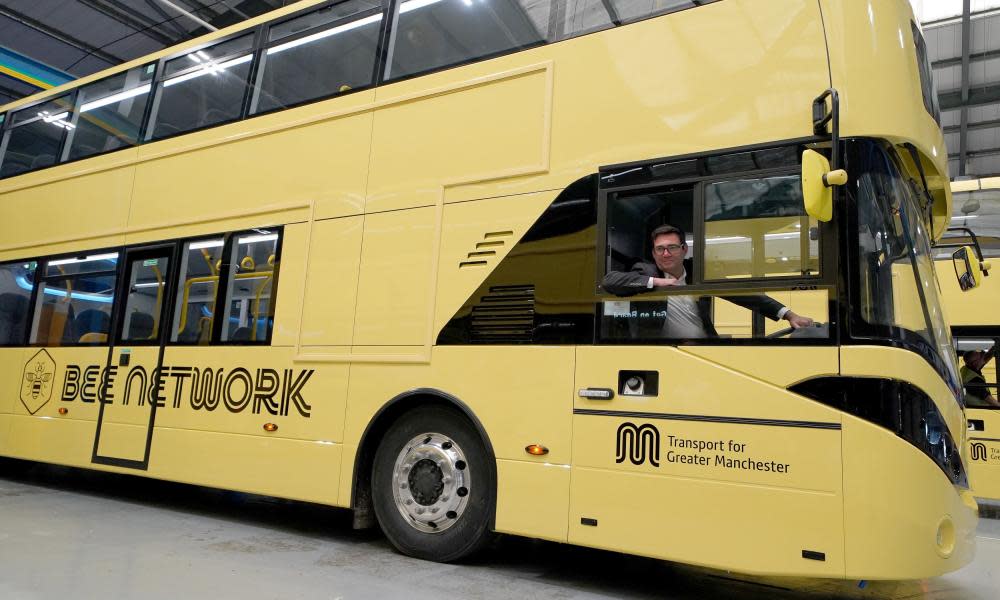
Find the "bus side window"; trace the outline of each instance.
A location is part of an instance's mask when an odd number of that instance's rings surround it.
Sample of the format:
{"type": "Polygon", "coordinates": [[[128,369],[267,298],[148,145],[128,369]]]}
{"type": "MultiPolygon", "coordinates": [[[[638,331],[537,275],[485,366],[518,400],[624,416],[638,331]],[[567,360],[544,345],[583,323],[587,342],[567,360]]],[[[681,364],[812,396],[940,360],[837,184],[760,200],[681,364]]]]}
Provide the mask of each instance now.
{"type": "Polygon", "coordinates": [[[252,45],[253,35],[243,35],[165,62],[163,79],[157,86],[147,135],[152,139],[159,139],[175,134],[229,122],[240,118],[252,60],[252,45]]]}
{"type": "Polygon", "coordinates": [[[18,262],[0,266],[0,346],[14,346],[24,344],[30,298],[36,274],[37,262],[18,262]]]}
{"type": "Polygon", "coordinates": [[[539,19],[517,0],[504,0],[486,3],[470,3],[463,0],[443,0],[436,2],[421,0],[406,0],[398,4],[396,25],[393,30],[386,70],[386,79],[405,77],[451,65],[459,64],[517,49],[545,43],[548,19],[539,19]]]}
{"type": "Polygon", "coordinates": [[[274,25],[269,29],[267,44],[254,92],[251,114],[273,110],[319,98],[370,86],[374,82],[376,55],[382,17],[381,1],[375,0],[347,0],[274,25]]]}
{"type": "Polygon", "coordinates": [[[137,144],[142,120],[147,105],[154,64],[134,68],[80,88],[72,126],[69,130],[62,160],[75,160],[137,144]]]}
{"type": "Polygon", "coordinates": [[[221,238],[197,240],[186,243],[181,256],[180,275],[170,340],[176,343],[185,344],[208,345],[211,340],[219,277],[219,271],[224,243],[221,238]]]}
{"type": "Polygon", "coordinates": [[[653,244],[650,238],[651,232],[659,226],[667,224],[677,227],[684,231],[688,249],[685,259],[691,259],[693,246],[694,186],[685,185],[627,194],[615,194],[609,197],[607,208],[607,238],[606,271],[627,271],[638,263],[652,261],[653,244]]]}
{"type": "Polygon", "coordinates": [[[704,281],[761,278],[819,276],[819,238],[817,221],[805,214],[799,175],[783,175],[714,182],[705,184],[704,281]]]}
{"type": "Polygon", "coordinates": [[[39,283],[30,340],[34,344],[53,346],[88,344],[103,344],[107,342],[116,281],[117,253],[111,252],[78,257],[48,260],[39,283]]]}
{"type": "Polygon", "coordinates": [[[60,97],[10,113],[10,122],[0,144],[0,177],[15,175],[22,172],[34,170],[55,164],[60,151],[65,132],[70,126],[68,121],[71,107],[71,95],[60,97]]]}
{"type": "Polygon", "coordinates": [[[280,234],[278,230],[255,229],[251,231],[234,234],[230,238],[230,260],[225,280],[227,281],[224,306],[221,318],[225,319],[220,341],[236,343],[269,343],[273,321],[280,234]]]}

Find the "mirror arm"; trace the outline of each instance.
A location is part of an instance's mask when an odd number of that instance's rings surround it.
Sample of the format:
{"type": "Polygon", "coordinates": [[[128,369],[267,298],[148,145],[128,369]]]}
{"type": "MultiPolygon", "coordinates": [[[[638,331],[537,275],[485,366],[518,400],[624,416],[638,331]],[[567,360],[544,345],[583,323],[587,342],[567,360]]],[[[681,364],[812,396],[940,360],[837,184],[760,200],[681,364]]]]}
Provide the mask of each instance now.
{"type": "Polygon", "coordinates": [[[960,232],[969,236],[972,241],[977,257],[980,262],[984,262],[984,256],[980,244],[976,235],[969,227],[950,227],[945,231],[950,232],[960,232]]]}
{"type": "Polygon", "coordinates": [[[839,167],[839,144],[840,140],[839,129],[839,95],[836,89],[830,87],[813,101],[812,112],[814,135],[831,138],[831,170],[836,171],[839,167]],[[827,113],[826,102],[827,97],[831,98],[831,110],[827,113]],[[830,131],[827,133],[827,124],[831,124],[830,131]]]}

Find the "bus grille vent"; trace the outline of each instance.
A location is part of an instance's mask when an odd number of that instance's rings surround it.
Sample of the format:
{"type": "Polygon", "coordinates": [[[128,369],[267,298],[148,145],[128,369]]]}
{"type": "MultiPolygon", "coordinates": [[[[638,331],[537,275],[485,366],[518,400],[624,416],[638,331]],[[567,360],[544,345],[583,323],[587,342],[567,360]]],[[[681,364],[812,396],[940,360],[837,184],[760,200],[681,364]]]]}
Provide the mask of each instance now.
{"type": "Polygon", "coordinates": [[[472,341],[480,343],[527,343],[533,341],[535,292],[534,285],[510,285],[490,287],[489,291],[472,310],[470,327],[472,341]]]}
{"type": "Polygon", "coordinates": [[[487,232],[484,236],[482,241],[477,242],[475,250],[468,252],[466,260],[460,262],[458,267],[462,268],[483,267],[488,265],[489,259],[496,256],[498,250],[504,247],[506,243],[506,239],[514,235],[512,230],[503,231],[487,232]]]}

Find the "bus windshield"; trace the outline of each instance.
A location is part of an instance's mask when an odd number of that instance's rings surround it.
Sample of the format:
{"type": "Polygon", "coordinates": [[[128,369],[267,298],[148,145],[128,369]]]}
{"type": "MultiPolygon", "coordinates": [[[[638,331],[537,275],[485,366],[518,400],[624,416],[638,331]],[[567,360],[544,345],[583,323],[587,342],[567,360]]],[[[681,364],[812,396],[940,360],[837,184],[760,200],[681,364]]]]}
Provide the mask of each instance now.
{"type": "Polygon", "coordinates": [[[920,217],[919,206],[911,185],[904,178],[897,164],[885,150],[874,142],[860,142],[854,146],[857,189],[856,215],[858,226],[858,264],[860,300],[853,310],[862,321],[901,339],[904,344],[918,351],[936,367],[958,399],[962,397],[950,331],[944,319],[928,232],[920,217]]]}

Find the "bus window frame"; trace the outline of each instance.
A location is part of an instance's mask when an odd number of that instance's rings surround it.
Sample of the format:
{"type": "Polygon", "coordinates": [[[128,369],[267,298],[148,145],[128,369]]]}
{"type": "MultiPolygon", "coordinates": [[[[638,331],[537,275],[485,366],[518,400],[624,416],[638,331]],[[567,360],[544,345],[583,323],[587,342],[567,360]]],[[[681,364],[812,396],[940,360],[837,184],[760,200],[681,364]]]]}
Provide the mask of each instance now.
{"type": "MultiPolygon", "coordinates": [[[[955,326],[951,328],[953,339],[957,345],[962,339],[991,339],[994,343],[992,349],[991,359],[994,364],[994,372],[995,378],[991,383],[988,379],[983,387],[991,392],[995,398],[1000,398],[1000,369],[996,368],[1000,365],[1000,330],[994,327],[970,326],[955,326]]],[[[982,406],[970,407],[966,405],[965,409],[979,410],[1000,411],[1000,407],[988,406],[982,406]]],[[[966,391],[966,387],[963,382],[963,395],[966,391]]],[[[960,360],[960,366],[964,366],[964,361],[960,360]]]]}
{"type": "MultiPolygon", "coordinates": [[[[210,41],[159,58],[156,62],[157,66],[152,83],[151,95],[143,123],[141,144],[147,144],[230,124],[248,119],[249,102],[253,95],[253,83],[257,75],[261,50],[260,44],[266,23],[256,25],[210,41]],[[199,51],[229,42],[240,37],[251,37],[251,44],[247,51],[251,57],[250,65],[246,78],[239,113],[236,117],[222,121],[157,137],[152,136],[155,125],[153,118],[158,112],[165,83],[204,68],[197,64],[173,73],[168,78],[163,75],[168,62],[190,55],[199,51]]],[[[214,59],[217,64],[242,56],[243,52],[235,52],[214,59]]]]}
{"type": "Polygon", "coordinates": [[[264,30],[260,38],[261,46],[255,49],[257,66],[255,70],[250,99],[245,116],[247,119],[288,110],[309,104],[344,96],[375,88],[379,84],[382,71],[389,17],[392,6],[390,0],[380,0],[380,8],[354,14],[314,28],[294,33],[271,41],[266,40],[272,28],[335,5],[345,3],[352,0],[331,0],[286,16],[280,19],[262,24],[264,30]],[[266,54],[270,48],[297,40],[341,25],[357,18],[366,18],[380,11],[382,15],[376,44],[371,83],[342,92],[335,91],[328,94],[265,110],[254,110],[261,88],[259,79],[266,67],[266,54]]]}
{"type": "Polygon", "coordinates": [[[36,348],[99,347],[110,346],[118,307],[117,296],[119,289],[119,282],[122,275],[122,258],[127,247],[123,246],[90,249],[77,252],[46,256],[38,260],[38,274],[32,291],[31,304],[29,308],[29,325],[26,332],[26,346],[36,348]],[[48,281],[56,281],[89,277],[110,275],[114,277],[113,294],[109,316],[109,329],[105,341],[99,342],[80,343],[79,341],[52,346],[45,343],[31,341],[36,327],[36,314],[38,307],[38,296],[42,284],[48,281]],[[111,253],[118,253],[118,259],[114,270],[97,271],[67,275],[44,275],[51,261],[96,254],[111,253]]]}
{"type": "Polygon", "coordinates": [[[41,269],[44,258],[29,258],[25,259],[3,261],[0,265],[2,267],[13,264],[26,263],[35,262],[34,278],[32,284],[32,288],[28,296],[28,305],[25,317],[24,329],[20,343],[0,343],[0,348],[9,348],[28,347],[31,335],[31,330],[33,322],[34,305],[37,300],[37,296],[39,284],[38,279],[42,273],[41,269]]]}
{"type": "MultiPolygon", "coordinates": [[[[150,98],[145,110],[136,144],[66,161],[60,160],[65,151],[66,131],[60,141],[57,159],[53,164],[8,175],[0,180],[40,171],[56,166],[88,159],[187,134],[194,133],[305,105],[330,99],[350,92],[320,97],[269,111],[251,113],[250,108],[256,87],[256,82],[266,44],[264,32],[277,21],[266,21],[146,62],[156,65],[151,83],[150,98]],[[231,119],[154,138],[152,134],[152,115],[158,104],[158,91],[164,81],[164,64],[171,60],[245,35],[253,35],[253,40],[249,49],[251,59],[239,115],[231,119]]],[[[389,47],[396,30],[396,19],[401,0],[382,0],[384,15],[376,55],[376,76],[373,85],[364,89],[408,80],[548,45],[554,44],[672,14],[704,7],[719,0],[706,0],[702,3],[656,11],[640,17],[593,28],[568,36],[513,48],[391,79],[385,79],[389,47]]],[[[58,98],[58,93],[5,112],[7,118],[0,125],[0,159],[5,149],[2,145],[6,132],[14,128],[10,123],[12,113],[58,98]]],[[[283,16],[282,21],[299,17],[319,8],[314,4],[283,16]]],[[[74,95],[72,106],[76,107],[76,95],[82,85],[78,84],[64,93],[74,95]]],[[[129,70],[125,68],[110,72],[102,78],[89,83],[95,83],[129,70]]],[[[239,54],[235,53],[216,60],[229,59],[239,54]]],[[[170,79],[179,76],[184,72],[171,74],[170,79]]],[[[345,0],[331,0],[331,5],[345,0]]]]}
{"type": "MultiPolygon", "coordinates": [[[[102,151],[84,156],[70,159],[65,157],[71,147],[66,144],[68,140],[65,133],[63,143],[60,152],[60,157],[56,164],[68,164],[77,162],[137,147],[143,143],[146,126],[152,103],[152,97],[159,72],[159,61],[152,61],[131,68],[146,68],[153,67],[153,75],[149,81],[150,89],[147,93],[149,97],[144,108],[142,116],[138,126],[136,139],[133,144],[102,151]]],[[[128,73],[131,69],[126,69],[111,74],[105,77],[77,86],[74,90],[76,95],[71,113],[75,123],[80,114],[81,102],[79,91],[83,88],[100,83],[122,74],[128,73]]]]}
{"type": "MultiPolygon", "coordinates": [[[[738,179],[797,174],[794,169],[787,167],[732,172],[721,175],[711,174],[672,179],[655,179],[620,186],[606,183],[611,171],[628,171],[666,162],[675,163],[696,159],[804,144],[821,140],[808,138],[770,143],[621,164],[601,168],[597,197],[597,245],[595,282],[600,282],[607,273],[607,222],[609,201],[614,195],[666,188],[683,185],[694,185],[693,210],[694,227],[690,233],[694,243],[692,283],[683,287],[683,291],[665,290],[651,294],[650,298],[676,294],[682,295],[697,292],[704,292],[709,295],[717,295],[721,292],[826,288],[837,289],[838,283],[836,275],[838,265],[829,263],[836,263],[838,238],[837,219],[819,223],[819,275],[803,275],[762,278],[742,278],[738,280],[704,282],[704,184],[738,179]]],[[[618,297],[598,288],[598,299],[603,301],[618,297]]]]}
{"type": "Polygon", "coordinates": [[[172,327],[173,304],[167,300],[173,297],[178,277],[178,240],[168,240],[162,242],[137,245],[123,248],[119,261],[120,278],[116,281],[116,297],[113,303],[111,329],[108,339],[112,347],[155,347],[164,345],[165,322],[172,327]],[[145,255],[160,255],[165,252],[169,261],[167,273],[164,277],[163,302],[161,306],[160,323],[155,339],[143,340],[123,340],[123,331],[129,291],[130,261],[138,259],[145,255]]]}
{"type": "MultiPolygon", "coordinates": [[[[272,279],[271,320],[276,310],[280,270],[284,240],[285,225],[277,225],[251,228],[228,232],[223,235],[224,246],[219,273],[218,287],[213,312],[212,332],[208,346],[270,346],[272,341],[274,326],[273,322],[267,329],[265,339],[261,340],[222,340],[223,318],[213,318],[224,314],[228,320],[227,299],[230,280],[229,272],[232,265],[232,241],[240,236],[257,234],[257,229],[274,229],[278,236],[276,241],[274,266],[272,279]]],[[[168,337],[167,344],[179,346],[197,346],[197,344],[170,342],[168,337]]]]}
{"type": "MultiPolygon", "coordinates": [[[[45,97],[31,103],[6,112],[4,122],[0,124],[0,166],[2,166],[9,142],[8,134],[22,126],[30,125],[42,119],[42,117],[36,117],[22,123],[14,124],[13,116],[17,113],[31,109],[50,102],[65,98],[69,99],[68,103],[71,108],[67,111],[71,116],[76,107],[81,85],[63,93],[45,97]]],[[[0,180],[45,170],[63,164],[60,160],[63,155],[68,132],[64,126],[60,136],[59,144],[52,164],[33,169],[30,168],[24,171],[11,175],[0,177],[0,180]]]]}
{"type": "Polygon", "coordinates": [[[607,273],[607,214],[609,197],[615,194],[659,189],[693,184],[693,209],[694,229],[690,232],[696,247],[704,236],[704,196],[700,186],[707,182],[787,174],[795,170],[785,166],[747,171],[735,171],[722,174],[707,174],[702,171],[697,175],[674,178],[639,175],[620,185],[615,184],[616,178],[633,173],[652,173],[648,167],[665,163],[684,163],[701,159],[758,151],[795,147],[799,156],[803,146],[827,142],[825,138],[809,137],[777,141],[606,166],[599,169],[597,196],[597,225],[596,229],[594,339],[595,345],[632,345],[783,346],[838,346],[846,337],[844,317],[848,311],[843,302],[847,292],[839,272],[840,263],[838,253],[841,241],[840,215],[828,222],[819,222],[819,275],[743,279],[705,283],[702,278],[703,254],[698,250],[693,256],[692,284],[677,289],[659,290],[638,297],[652,301],[693,294],[723,296],[730,292],[753,294],[771,291],[824,290],[828,292],[827,316],[828,336],[821,338],[717,338],[629,340],[625,343],[607,340],[601,336],[602,307],[605,302],[621,299],[600,288],[599,283],[607,273]]]}
{"type": "MultiPolygon", "coordinates": [[[[847,279],[840,292],[841,300],[840,304],[841,344],[845,346],[874,345],[895,348],[911,352],[922,358],[951,390],[947,367],[937,348],[916,332],[899,327],[865,321],[855,307],[861,306],[860,269],[859,225],[857,211],[857,198],[855,193],[847,193],[854,183],[850,182],[845,186],[835,186],[834,191],[834,221],[841,222],[846,233],[840,241],[842,262],[844,266],[842,277],[847,279]]],[[[876,143],[897,171],[903,174],[897,153],[893,146],[865,137],[853,139],[852,143],[876,143]]],[[[846,164],[847,148],[842,142],[841,149],[841,164],[846,164]]],[[[917,288],[921,302],[925,302],[921,291],[917,288]]],[[[933,247],[929,259],[933,262],[933,247]]],[[[961,405],[959,398],[953,399],[961,405]]]]}
{"type": "MultiPolygon", "coordinates": [[[[706,201],[705,190],[709,184],[730,182],[747,179],[762,179],[772,177],[801,176],[801,169],[782,167],[730,174],[703,179],[695,186],[695,208],[694,212],[695,224],[694,238],[695,250],[694,257],[701,258],[693,263],[695,270],[693,277],[695,283],[712,287],[726,282],[726,279],[705,279],[706,234],[705,205],[706,201]]],[[[807,286],[823,279],[825,257],[832,254],[823,242],[826,229],[823,222],[817,221],[817,230],[819,237],[817,248],[818,252],[817,259],[820,271],[816,274],[782,275],[767,277],[740,277],[737,281],[753,284],[774,281],[794,281],[800,286],[807,286]]],[[[744,221],[761,217],[747,217],[744,221]]],[[[804,206],[802,216],[806,216],[804,206]]],[[[804,263],[805,256],[799,262],[804,263]]],[[[810,234],[806,230],[806,238],[810,234]]]]}

